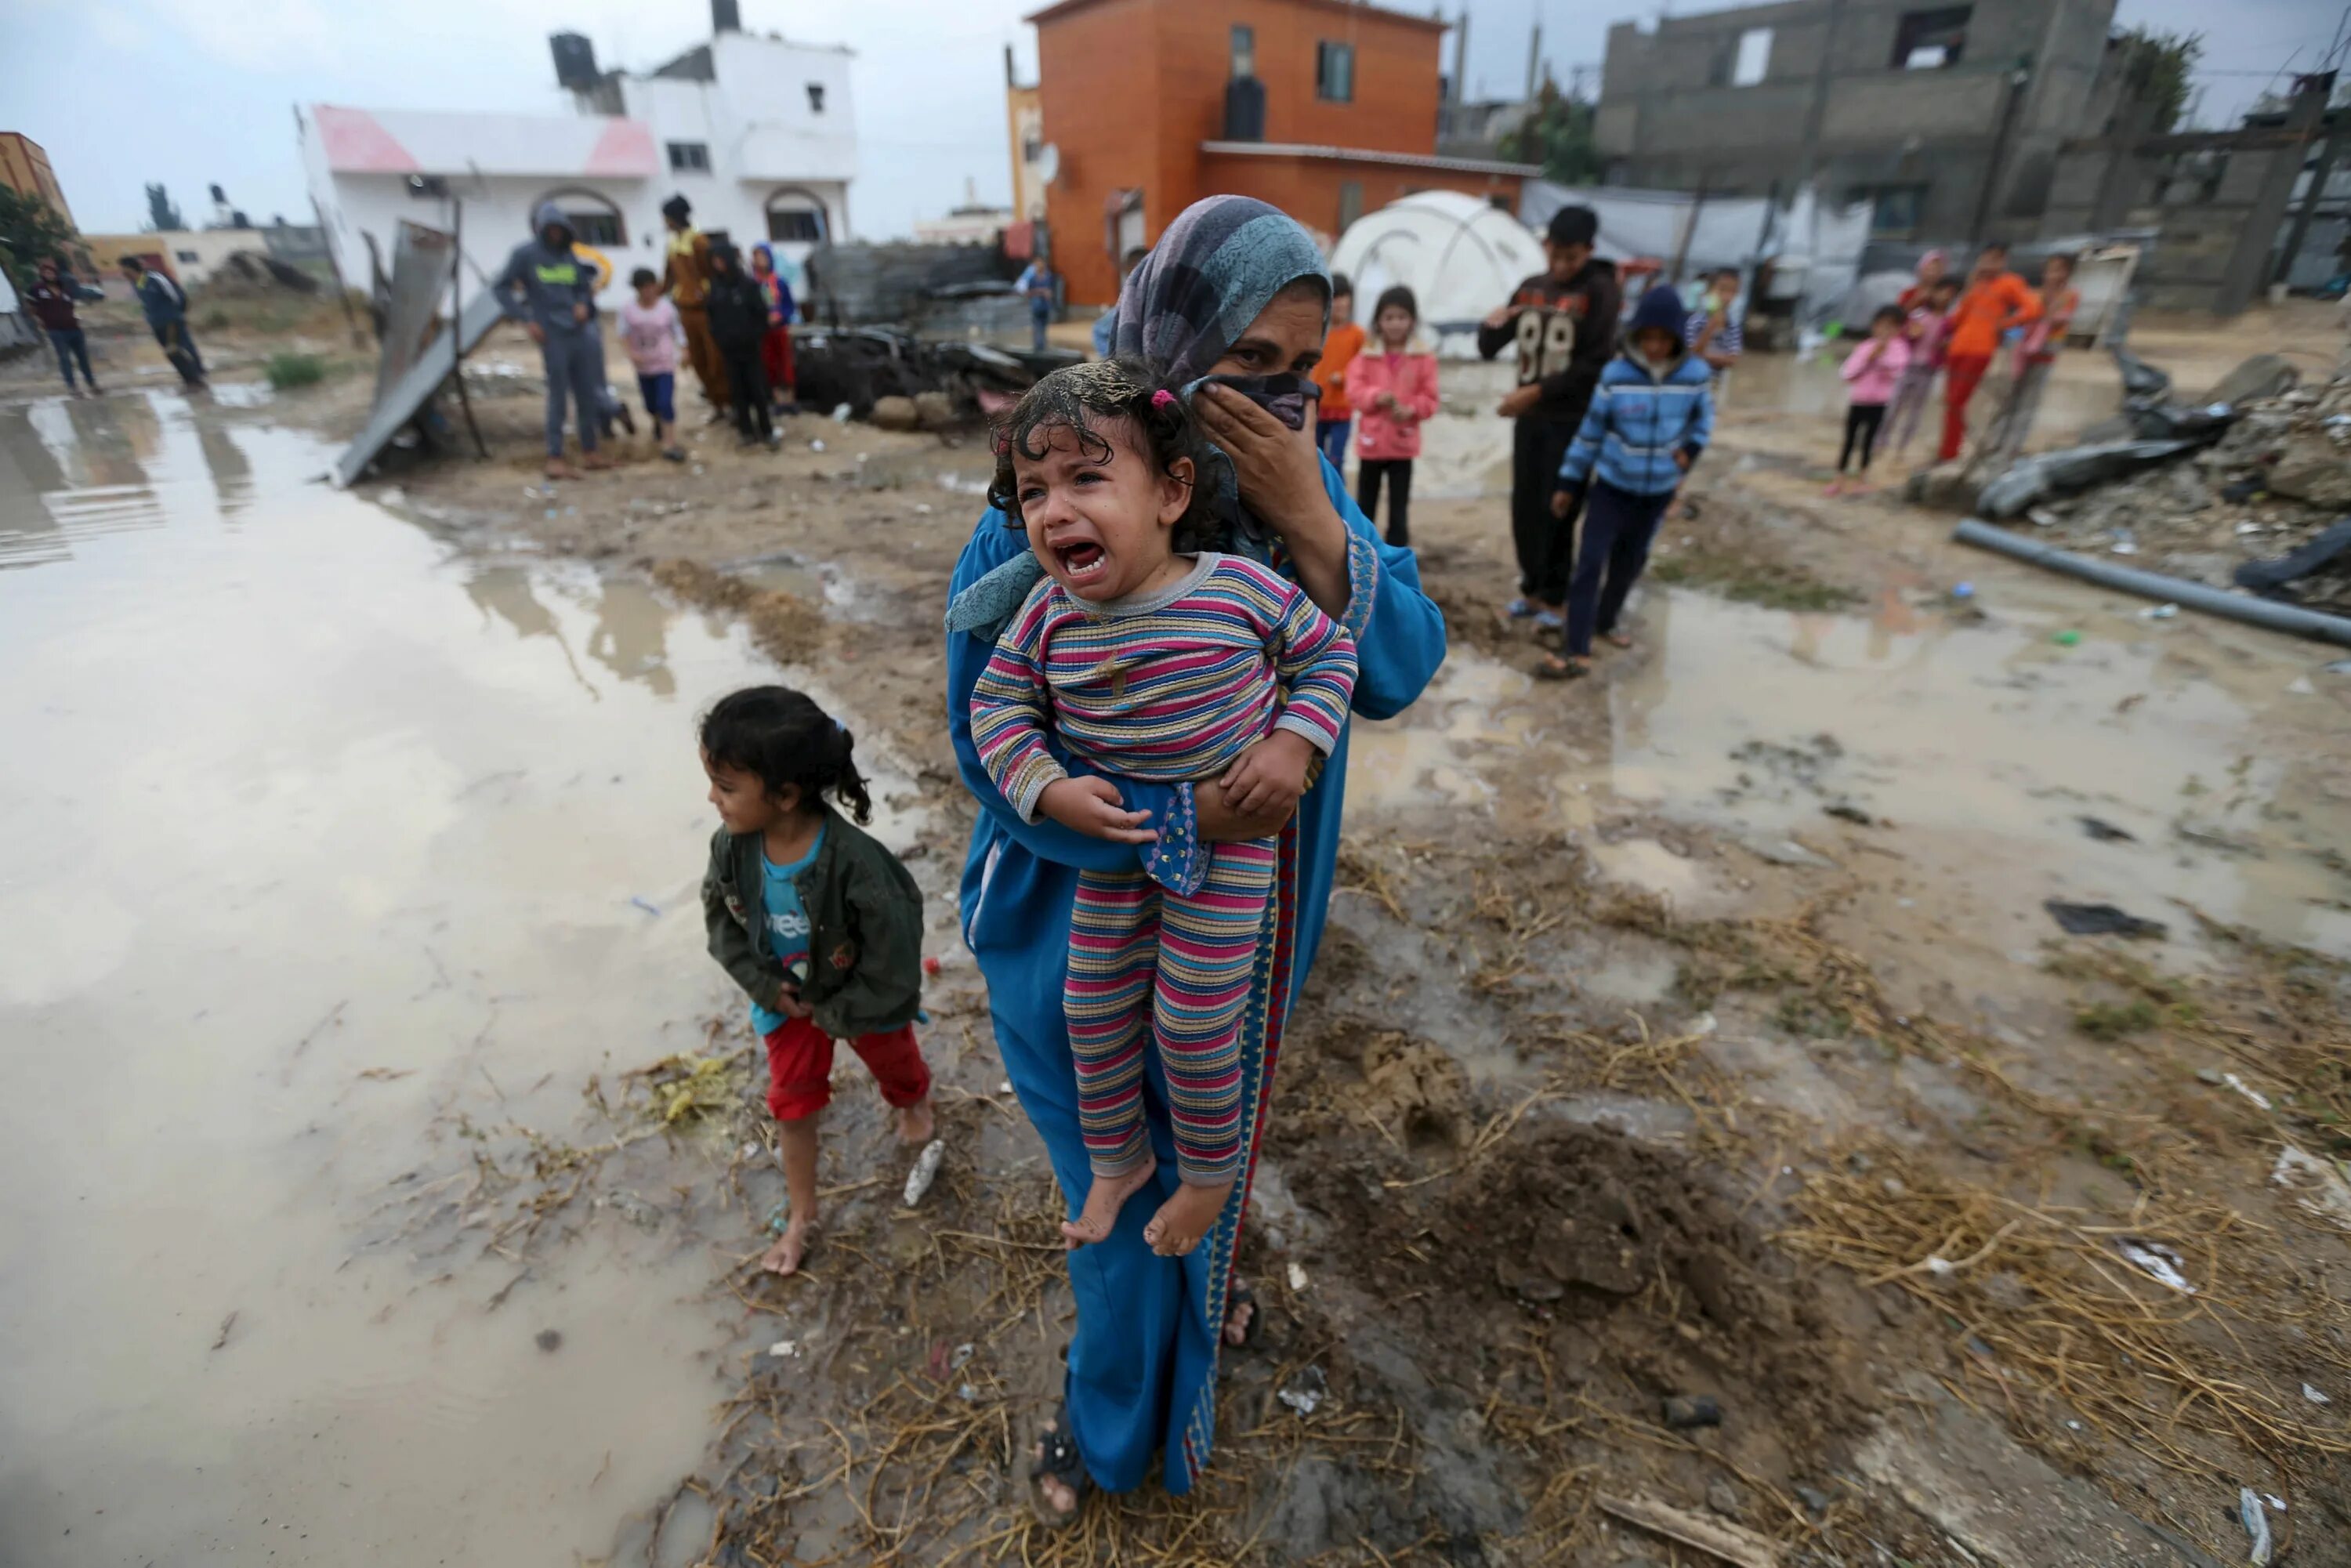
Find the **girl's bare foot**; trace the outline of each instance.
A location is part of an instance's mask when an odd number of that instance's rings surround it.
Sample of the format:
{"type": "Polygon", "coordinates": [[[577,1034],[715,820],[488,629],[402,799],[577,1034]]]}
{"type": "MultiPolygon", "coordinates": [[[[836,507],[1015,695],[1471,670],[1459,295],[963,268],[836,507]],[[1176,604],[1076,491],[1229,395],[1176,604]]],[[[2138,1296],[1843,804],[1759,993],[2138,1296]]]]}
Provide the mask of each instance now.
{"type": "Polygon", "coordinates": [[[1130,1172],[1116,1176],[1094,1175],[1085,1201],[1077,1218],[1062,1222],[1061,1228],[1070,1249],[1107,1239],[1126,1199],[1142,1187],[1156,1171],[1155,1157],[1146,1146],[1142,1163],[1130,1172]]]}
{"type": "Polygon", "coordinates": [[[913,1105],[896,1108],[894,1113],[895,1134],[902,1144],[918,1146],[928,1143],[935,1134],[935,1119],[928,1095],[913,1105]]]}
{"type": "Polygon", "coordinates": [[[1603,633],[1605,640],[1613,645],[1620,649],[1630,649],[1634,644],[1634,639],[1629,633],[1620,631],[1610,631],[1603,633]]]}
{"type": "Polygon", "coordinates": [[[582,460],[582,467],[591,471],[608,470],[615,465],[613,460],[599,452],[592,452],[585,455],[582,460]]]}
{"type": "Polygon", "coordinates": [[[1144,1239],[1158,1255],[1178,1257],[1189,1254],[1217,1220],[1234,1184],[1230,1179],[1211,1187],[1185,1183],[1164,1203],[1144,1229],[1144,1239]]]}
{"type": "Polygon", "coordinates": [[[814,1228],[810,1219],[794,1215],[780,1237],[760,1258],[761,1270],[781,1276],[789,1276],[797,1272],[802,1262],[814,1228]]]}
{"type": "Polygon", "coordinates": [[[549,460],[543,470],[544,476],[551,480],[566,480],[578,478],[578,473],[564,460],[558,458],[549,460]]]}

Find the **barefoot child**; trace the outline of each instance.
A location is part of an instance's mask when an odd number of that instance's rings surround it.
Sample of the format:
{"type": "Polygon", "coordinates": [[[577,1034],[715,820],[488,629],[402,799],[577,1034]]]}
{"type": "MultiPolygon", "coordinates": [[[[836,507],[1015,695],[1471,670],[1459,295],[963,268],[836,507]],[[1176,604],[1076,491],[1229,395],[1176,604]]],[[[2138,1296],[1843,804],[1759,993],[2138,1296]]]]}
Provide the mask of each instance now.
{"type": "MultiPolygon", "coordinates": [[[[1123,804],[1112,777],[1071,777],[1058,754],[1111,774],[1158,782],[1219,780],[1228,800],[1245,812],[1292,805],[1342,735],[1357,673],[1353,641],[1296,586],[1256,561],[1200,548],[1217,501],[1199,483],[1213,455],[1185,402],[1138,361],[1110,359],[1055,371],[1027,392],[999,434],[991,499],[1021,531],[1044,574],[1003,633],[971,696],[971,734],[981,761],[1012,809],[1112,842],[1149,843],[1161,837],[1123,804]]],[[[1150,1181],[1157,1166],[1144,1116],[1146,1037],[1165,1081],[1180,1184],[1144,1228],[1144,1239],[1161,1255],[1187,1254],[1217,1220],[1247,1155],[1239,1113],[1241,1026],[1276,868],[1275,839],[1205,845],[1165,887],[1138,871],[1080,873],[1063,1001],[1092,1184],[1080,1215],[1061,1227],[1071,1248],[1107,1238],[1123,1202],[1150,1181]]],[[[1189,829],[1165,822],[1171,841],[1189,829]]]]}
{"type": "Polygon", "coordinates": [[[826,802],[826,794],[852,809],[860,823],[871,818],[871,799],[852,759],[852,737],[804,695],[780,686],[758,686],[721,698],[701,724],[701,756],[720,819],[702,890],[710,953],[749,996],[753,1028],[764,1038],[770,1071],[769,1110],[777,1117],[789,1203],[788,1228],[760,1260],[764,1269],[789,1276],[799,1267],[817,1221],[817,1117],[828,1102],[834,1041],[845,1038],[875,1075],[902,1143],[918,1145],[932,1138],[931,1078],[913,1032],[922,985],[920,893],[899,860],[826,802]]]}
{"type": "Polygon", "coordinates": [[[1585,507],[1570,586],[1564,658],[1552,658],[1534,671],[1540,679],[1568,679],[1587,674],[1594,632],[1619,647],[1630,647],[1632,639],[1616,628],[1625,600],[1643,571],[1663,512],[1710,437],[1713,420],[1709,366],[1682,343],[1686,315],[1675,289],[1658,285],[1643,296],[1626,329],[1625,350],[1604,369],[1592,403],[1562,463],[1552,504],[1554,515],[1565,519],[1582,500],[1585,507]],[[1588,500],[1579,495],[1589,482],[1588,500]]]}
{"type": "Polygon", "coordinates": [[[1375,523],[1384,482],[1390,497],[1386,542],[1401,548],[1409,544],[1408,511],[1413,465],[1421,449],[1421,423],[1434,416],[1439,405],[1437,356],[1417,349],[1412,340],[1417,326],[1416,299],[1410,288],[1397,285],[1384,291],[1378,298],[1374,325],[1378,338],[1374,347],[1357,357],[1349,376],[1363,424],[1358,438],[1359,468],[1357,499],[1367,519],[1375,523]]]}
{"type": "Polygon", "coordinates": [[[685,455],[675,440],[674,385],[680,352],[687,339],[675,305],[662,294],[659,277],[648,268],[639,267],[631,277],[636,297],[619,311],[621,336],[636,374],[640,392],[657,446],[667,460],[684,462],[685,455]]]}

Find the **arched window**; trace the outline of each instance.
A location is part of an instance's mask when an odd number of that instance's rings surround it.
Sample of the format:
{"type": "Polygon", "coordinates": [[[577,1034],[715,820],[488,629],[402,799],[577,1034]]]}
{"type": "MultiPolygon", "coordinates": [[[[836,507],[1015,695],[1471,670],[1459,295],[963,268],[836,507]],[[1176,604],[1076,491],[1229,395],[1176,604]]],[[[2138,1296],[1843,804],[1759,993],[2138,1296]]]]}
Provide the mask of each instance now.
{"type": "Polygon", "coordinates": [[[576,187],[559,189],[544,193],[533,203],[533,211],[542,203],[554,202],[570,225],[577,241],[598,247],[619,247],[627,245],[624,219],[618,206],[607,197],[590,190],[576,187]]]}
{"type": "Polygon", "coordinates": [[[773,243],[815,245],[826,241],[829,232],[824,206],[820,199],[805,190],[785,187],[770,193],[766,204],[767,237],[773,243]]]}

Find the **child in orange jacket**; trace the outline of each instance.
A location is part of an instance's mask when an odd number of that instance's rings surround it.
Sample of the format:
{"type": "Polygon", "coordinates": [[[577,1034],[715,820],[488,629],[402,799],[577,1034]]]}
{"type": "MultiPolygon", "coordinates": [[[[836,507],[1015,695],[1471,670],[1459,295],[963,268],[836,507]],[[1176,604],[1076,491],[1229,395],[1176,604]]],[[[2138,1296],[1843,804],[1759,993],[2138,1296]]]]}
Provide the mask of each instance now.
{"type": "Polygon", "coordinates": [[[1316,444],[1334,468],[1343,470],[1348,435],[1358,401],[1353,397],[1347,373],[1365,342],[1365,331],[1354,321],[1352,285],[1345,274],[1332,276],[1332,302],[1322,357],[1311,375],[1321,393],[1316,413],[1316,444]]]}
{"type": "Polygon", "coordinates": [[[1967,287],[1949,314],[1946,359],[1946,401],[1944,430],[1938,460],[1947,462],[1958,457],[1966,435],[1966,407],[1990,366],[2002,335],[2011,329],[2029,323],[2043,314],[2040,298],[2007,267],[2008,246],[1998,241],[1988,243],[1977,256],[1967,287]]]}

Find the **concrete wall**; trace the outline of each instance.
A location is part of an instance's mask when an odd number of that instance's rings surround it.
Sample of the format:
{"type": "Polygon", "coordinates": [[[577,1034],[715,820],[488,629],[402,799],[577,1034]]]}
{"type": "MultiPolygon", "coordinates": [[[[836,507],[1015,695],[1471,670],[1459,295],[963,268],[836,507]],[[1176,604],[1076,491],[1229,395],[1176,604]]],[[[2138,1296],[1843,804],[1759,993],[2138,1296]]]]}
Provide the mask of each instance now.
{"type": "MultiPolygon", "coordinates": [[[[469,298],[486,277],[496,277],[513,248],[528,238],[532,212],[545,199],[587,204],[599,197],[618,210],[624,232],[622,246],[597,247],[614,267],[615,279],[598,296],[601,307],[616,310],[628,298],[627,276],[639,266],[661,272],[664,256],[659,206],[675,186],[649,181],[568,181],[492,178],[470,183],[456,194],[463,202],[462,246],[470,265],[463,273],[463,290],[469,298]]],[[[371,277],[366,235],[373,236],[388,270],[399,222],[404,219],[448,233],[456,219],[453,200],[414,198],[402,177],[392,175],[340,175],[331,182],[330,199],[323,203],[329,243],[347,285],[364,291],[371,277]]],[[[767,237],[763,187],[708,191],[694,196],[696,225],[707,231],[723,230],[746,246],[767,237]]],[[[812,183],[788,187],[785,201],[812,200],[831,215],[845,208],[846,186],[812,183]]],[[[812,245],[778,246],[781,257],[795,264],[804,261],[812,245]]]]}
{"type": "Polygon", "coordinates": [[[203,285],[231,254],[243,251],[267,256],[273,253],[266,231],[256,229],[148,232],[128,235],[85,235],[79,237],[104,275],[112,277],[120,256],[161,255],[167,260],[172,277],[185,288],[203,285]]]}
{"type": "MultiPolygon", "coordinates": [[[[614,309],[628,298],[627,276],[638,266],[662,270],[664,230],[658,208],[674,193],[687,196],[696,226],[748,246],[768,240],[770,209],[814,212],[829,239],[850,236],[848,189],[858,164],[847,51],[730,32],[712,40],[713,80],[624,76],[616,84],[624,113],[650,129],[659,159],[650,176],[586,175],[560,171],[479,175],[460,167],[444,172],[452,198],[417,198],[402,174],[331,170],[323,140],[305,119],[300,149],[335,259],[350,287],[365,289],[371,275],[364,235],[372,235],[388,267],[397,223],[403,218],[448,232],[462,200],[464,252],[482,273],[494,277],[529,232],[531,213],[541,200],[611,209],[622,222],[622,244],[600,247],[616,271],[599,303],[614,309]],[[709,150],[706,172],[673,172],[667,164],[670,142],[700,142],[709,150]],[[807,89],[811,81],[823,87],[823,108],[813,108],[807,89]]],[[[439,133],[490,136],[496,123],[489,117],[431,116],[439,133]]],[[[818,242],[778,244],[778,260],[798,267],[818,242]]],[[[468,294],[478,283],[470,267],[465,274],[468,294]]]]}
{"type": "Polygon", "coordinates": [[[2206,310],[2228,316],[2245,308],[2265,285],[2291,197],[2315,138],[2325,94],[2314,92],[2296,104],[2283,128],[2143,137],[2122,135],[2086,139],[2065,145],[2057,158],[2041,233],[2053,238],[2119,227],[2154,229],[2158,235],[2136,273],[2133,290],[2146,305],[2159,308],[2206,310]]]}
{"type": "Polygon", "coordinates": [[[1938,69],[1904,70],[1891,62],[1905,13],[1932,7],[1924,0],[1797,0],[1663,20],[1653,30],[1622,23],[1609,31],[1597,135],[1622,183],[1756,194],[1802,173],[1808,148],[1831,198],[1874,188],[1917,186],[1923,193],[1919,233],[1958,238],[1974,226],[2017,61],[2029,58],[2032,69],[2015,101],[2010,141],[1985,227],[1997,233],[2038,212],[2064,137],[2078,134],[2101,72],[2115,0],[1976,0],[1959,62],[1938,69]],[[1726,86],[1743,34],[1771,28],[1770,56],[1761,81],[1745,87],[1726,86]]]}

